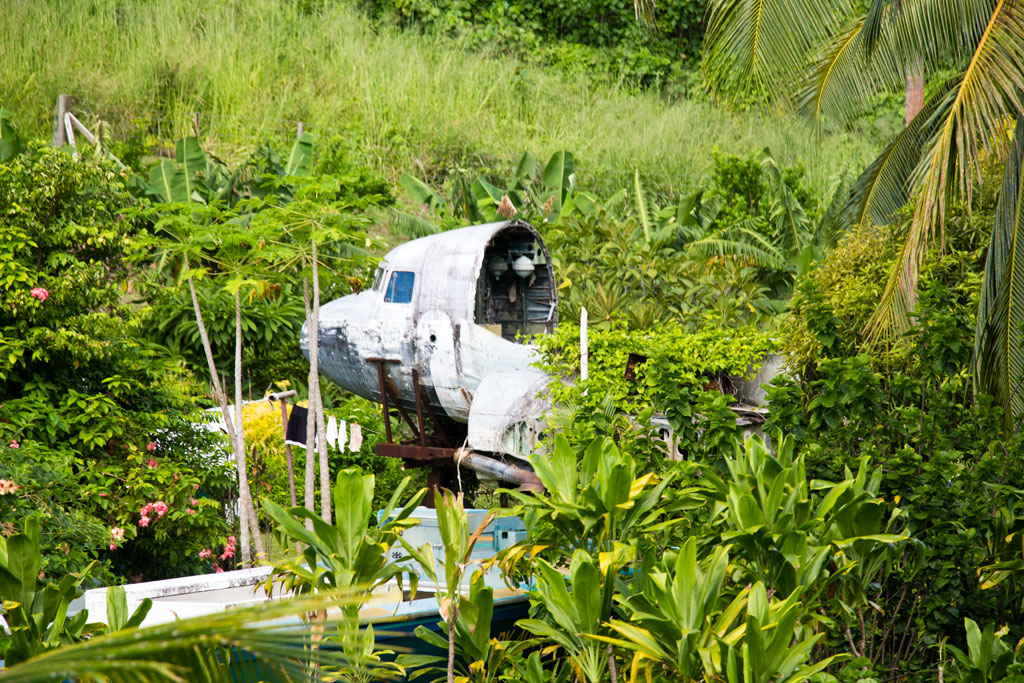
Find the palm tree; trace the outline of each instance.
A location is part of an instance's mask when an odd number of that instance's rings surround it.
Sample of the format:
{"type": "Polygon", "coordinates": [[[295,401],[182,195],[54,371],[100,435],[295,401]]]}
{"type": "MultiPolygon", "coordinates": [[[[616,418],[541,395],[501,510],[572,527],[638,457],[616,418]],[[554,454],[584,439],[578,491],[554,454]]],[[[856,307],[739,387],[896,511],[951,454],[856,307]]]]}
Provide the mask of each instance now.
{"type": "Polygon", "coordinates": [[[921,262],[930,243],[945,244],[944,222],[947,204],[954,192],[969,202],[982,167],[996,158],[1007,163],[985,270],[975,347],[976,390],[992,394],[1007,408],[1007,420],[1024,410],[1024,391],[1013,390],[1024,369],[1024,354],[1017,339],[1024,316],[1024,295],[1017,292],[1024,275],[1024,247],[1017,244],[1024,231],[1024,210],[1021,206],[1024,93],[1024,0],[871,0],[866,13],[857,13],[852,0],[710,0],[703,69],[708,88],[726,98],[748,92],[781,108],[798,110],[816,122],[843,123],[864,112],[878,94],[916,86],[918,75],[952,73],[912,117],[908,108],[907,125],[855,182],[841,217],[842,225],[889,223],[897,209],[913,200],[914,208],[902,251],[867,330],[873,338],[892,336],[908,328],[921,262]],[[1008,134],[1014,119],[1018,124],[1012,137],[1008,134]]]}

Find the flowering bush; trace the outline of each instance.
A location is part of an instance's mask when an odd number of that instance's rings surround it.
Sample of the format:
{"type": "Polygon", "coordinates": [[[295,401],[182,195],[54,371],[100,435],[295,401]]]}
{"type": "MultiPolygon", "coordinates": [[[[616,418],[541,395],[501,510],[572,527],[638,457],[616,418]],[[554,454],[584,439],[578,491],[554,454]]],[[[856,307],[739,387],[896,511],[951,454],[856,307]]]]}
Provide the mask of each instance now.
{"type": "Polygon", "coordinates": [[[102,567],[92,575],[103,582],[120,577],[160,578],[205,569],[195,555],[200,548],[224,541],[230,531],[222,513],[231,493],[230,468],[221,464],[222,440],[192,423],[202,386],[140,340],[140,316],[129,307],[135,275],[131,259],[139,253],[139,228],[121,212],[134,202],[119,171],[112,166],[78,158],[36,144],[0,168],[0,397],[0,534],[9,535],[27,514],[38,512],[42,519],[43,571],[53,577],[80,570],[91,560],[100,558],[102,567]],[[150,515],[137,514],[149,503],[150,515]]]}

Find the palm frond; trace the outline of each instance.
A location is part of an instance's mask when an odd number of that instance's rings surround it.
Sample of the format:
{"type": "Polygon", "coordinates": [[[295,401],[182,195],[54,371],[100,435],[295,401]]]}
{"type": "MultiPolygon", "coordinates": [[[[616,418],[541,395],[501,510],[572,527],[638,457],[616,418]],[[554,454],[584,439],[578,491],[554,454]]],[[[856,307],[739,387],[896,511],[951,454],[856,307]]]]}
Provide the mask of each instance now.
{"type": "Polygon", "coordinates": [[[889,41],[885,41],[869,56],[863,44],[865,19],[861,17],[850,22],[822,45],[821,50],[811,64],[803,85],[796,97],[799,110],[818,124],[826,117],[842,122],[852,119],[866,109],[879,92],[894,90],[901,85],[903,72],[901,64],[889,41]]]}
{"type": "Polygon", "coordinates": [[[111,683],[194,682],[244,680],[310,680],[310,672],[343,668],[352,662],[338,650],[319,647],[323,634],[334,633],[343,616],[335,609],[313,628],[300,617],[345,604],[356,604],[355,591],[342,592],[323,592],[315,596],[274,601],[255,607],[224,612],[137,630],[121,631],[53,650],[10,668],[3,675],[4,683],[31,683],[72,679],[82,681],[107,681],[111,683]]]}
{"type": "Polygon", "coordinates": [[[747,239],[731,238],[727,236],[709,236],[686,245],[685,250],[693,255],[707,259],[728,257],[748,260],[755,265],[774,270],[783,270],[785,266],[785,259],[764,237],[755,231],[742,228],[733,229],[747,239]]]}
{"type": "Polygon", "coordinates": [[[970,203],[974,183],[983,163],[994,156],[1002,158],[1008,149],[1007,130],[1008,120],[1024,111],[1024,13],[1016,0],[999,0],[966,68],[955,87],[942,96],[943,116],[932,116],[937,130],[925,147],[920,161],[911,178],[914,187],[919,188],[913,217],[900,261],[890,278],[880,306],[869,322],[868,333],[873,337],[890,334],[906,327],[906,317],[915,302],[916,272],[930,239],[936,236],[944,242],[943,224],[948,196],[956,189],[966,202],[970,203]],[[894,286],[904,290],[897,295],[891,291],[894,286]]]}
{"type": "Polygon", "coordinates": [[[844,18],[850,15],[852,7],[848,0],[711,0],[708,5],[702,69],[706,83],[711,90],[729,99],[753,95],[759,99],[774,99],[790,94],[793,89],[791,85],[804,70],[811,50],[833,32],[844,18]]]}
{"type": "Polygon", "coordinates": [[[866,223],[877,225],[887,224],[898,209],[909,201],[911,189],[910,176],[920,161],[923,150],[947,114],[951,103],[947,95],[960,81],[956,78],[946,83],[927,103],[907,127],[903,129],[881,154],[855,181],[843,209],[836,214],[835,232],[866,223]]]}
{"type": "Polygon", "coordinates": [[[830,249],[838,242],[837,218],[845,206],[850,191],[848,174],[845,172],[830,179],[830,185],[827,194],[829,198],[826,209],[819,218],[814,228],[813,240],[821,249],[830,249]]]}
{"type": "Polygon", "coordinates": [[[975,392],[990,394],[1004,407],[1006,424],[1012,424],[1014,417],[1024,412],[1024,394],[1017,385],[1024,377],[1024,350],[1021,346],[1020,336],[1024,320],[1024,116],[1017,121],[995,214],[993,230],[986,260],[978,313],[974,354],[975,392]]]}

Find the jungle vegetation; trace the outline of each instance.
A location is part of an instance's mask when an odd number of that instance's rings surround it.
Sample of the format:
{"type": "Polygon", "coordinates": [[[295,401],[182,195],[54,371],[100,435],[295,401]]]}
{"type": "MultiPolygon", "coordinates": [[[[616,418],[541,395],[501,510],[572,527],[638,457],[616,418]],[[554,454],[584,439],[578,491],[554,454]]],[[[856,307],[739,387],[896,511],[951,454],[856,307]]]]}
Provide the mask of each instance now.
{"type": "Polygon", "coordinates": [[[251,652],[284,677],[496,681],[992,681],[1024,678],[1024,467],[1020,271],[1024,10],[1013,0],[821,2],[512,2],[492,0],[99,0],[63,5],[16,0],[0,5],[0,522],[1,658],[13,680],[222,680],[233,649],[251,652]],[[563,325],[537,343],[555,383],[548,439],[530,460],[547,491],[534,497],[475,486],[436,495],[447,553],[436,564],[429,548],[402,547],[451,584],[468,575],[468,594],[444,594],[441,628],[419,635],[449,656],[393,659],[353,624],[367,589],[406,571],[390,559],[414,505],[433,493],[372,450],[384,427],[379,408],[325,382],[320,393],[294,339],[316,303],[362,289],[385,250],[406,239],[514,214],[539,227],[555,260],[563,325]],[[183,624],[170,645],[167,629],[141,630],[113,590],[106,614],[68,618],[64,608],[86,587],[238,568],[263,557],[275,565],[272,579],[302,597],[272,608],[183,624]],[[335,454],[318,480],[314,458],[296,452],[298,507],[290,506],[279,415],[265,403],[246,408],[229,441],[197,426],[207,408],[285,388],[365,428],[361,450],[335,454]],[[496,558],[509,582],[532,577],[530,617],[511,641],[489,629],[494,594],[462,564],[474,537],[462,508],[471,505],[526,519],[529,538],[496,558]],[[781,354],[788,370],[768,386],[764,438],[742,439],[729,382],[771,353],[781,354]],[[100,143],[56,150],[49,144],[54,101],[64,91],[100,143]],[[577,319],[585,306],[591,318],[590,377],[580,380],[577,319]],[[245,621],[300,615],[296,630],[260,631],[245,621]],[[331,647],[301,650],[310,623],[325,628],[331,647]],[[247,523],[229,522],[223,511],[239,497],[247,523]],[[656,414],[675,431],[670,449],[657,437],[656,414]],[[630,353],[646,358],[631,380],[621,372],[630,353]]]}

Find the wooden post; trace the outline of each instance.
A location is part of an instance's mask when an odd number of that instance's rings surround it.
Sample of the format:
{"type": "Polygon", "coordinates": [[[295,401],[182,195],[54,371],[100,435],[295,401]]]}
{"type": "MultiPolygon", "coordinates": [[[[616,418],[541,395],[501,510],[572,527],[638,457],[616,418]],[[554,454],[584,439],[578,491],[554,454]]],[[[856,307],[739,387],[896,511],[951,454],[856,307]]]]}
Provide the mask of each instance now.
{"type": "Polygon", "coordinates": [[[297,138],[301,138],[303,134],[304,130],[304,125],[302,121],[299,121],[297,125],[297,138]]]}
{"type": "Polygon", "coordinates": [[[197,139],[200,137],[200,112],[193,112],[193,123],[195,135],[197,139]]]}
{"type": "Polygon", "coordinates": [[[73,156],[76,157],[78,156],[74,133],[74,129],[72,121],[74,118],[72,113],[66,112],[64,118],[64,126],[67,142],[73,149],[73,156]]]}
{"type": "Polygon", "coordinates": [[[61,94],[58,98],[56,107],[54,131],[53,136],[53,145],[58,149],[68,143],[65,127],[65,114],[71,111],[71,96],[67,94],[61,94]]]}

